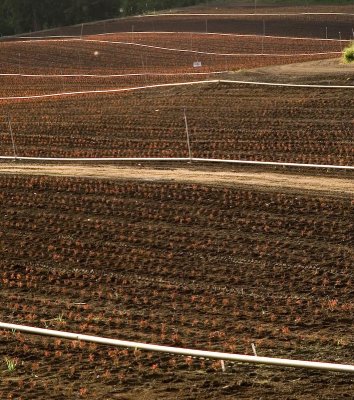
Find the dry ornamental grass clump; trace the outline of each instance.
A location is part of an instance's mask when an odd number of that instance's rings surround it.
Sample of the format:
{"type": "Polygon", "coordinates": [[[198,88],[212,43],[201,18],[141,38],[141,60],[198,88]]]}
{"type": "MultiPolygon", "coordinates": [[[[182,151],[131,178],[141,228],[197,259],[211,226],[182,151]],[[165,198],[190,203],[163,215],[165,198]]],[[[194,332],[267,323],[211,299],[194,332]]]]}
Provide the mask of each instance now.
{"type": "Polygon", "coordinates": [[[354,62],[354,41],[350,46],[345,49],[343,53],[343,61],[348,64],[354,62]]]}

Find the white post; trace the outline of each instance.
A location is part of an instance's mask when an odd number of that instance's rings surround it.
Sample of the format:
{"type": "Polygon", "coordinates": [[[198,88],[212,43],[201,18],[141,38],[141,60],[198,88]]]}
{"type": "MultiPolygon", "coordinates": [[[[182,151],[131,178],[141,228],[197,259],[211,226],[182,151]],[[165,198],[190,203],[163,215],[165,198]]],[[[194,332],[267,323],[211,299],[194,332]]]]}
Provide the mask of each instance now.
{"type": "Polygon", "coordinates": [[[326,39],[328,39],[328,28],[326,25],[326,39]]]}
{"type": "Polygon", "coordinates": [[[256,348],[254,343],[251,343],[252,349],[255,357],[256,356],[257,358],[257,353],[256,348]]]}
{"type": "Polygon", "coordinates": [[[7,120],[8,118],[8,124],[11,138],[13,150],[14,157],[16,161],[17,156],[16,152],[16,148],[14,138],[11,122],[11,119],[8,115],[7,120]]]}
{"type": "Polygon", "coordinates": [[[262,45],[262,56],[264,53],[264,48],[265,32],[265,21],[263,18],[263,30],[262,45]]]}
{"type": "Polygon", "coordinates": [[[184,107],[184,118],[186,131],[187,139],[187,144],[189,156],[190,164],[192,161],[192,156],[190,142],[190,137],[189,133],[188,122],[186,113],[186,109],[184,107]]]}
{"type": "Polygon", "coordinates": [[[65,79],[63,75],[63,71],[61,69],[60,73],[61,71],[62,79],[61,80],[63,92],[65,92],[65,87],[64,82],[65,84],[65,79]]]}
{"type": "Polygon", "coordinates": [[[83,37],[83,33],[84,25],[82,22],[81,27],[81,31],[80,36],[81,40],[83,37]]]}
{"type": "Polygon", "coordinates": [[[147,70],[146,72],[143,56],[143,54],[141,54],[142,70],[143,75],[144,73],[145,81],[146,86],[147,84],[147,70]]]}
{"type": "Polygon", "coordinates": [[[343,51],[342,41],[341,32],[339,32],[339,36],[340,44],[341,51],[343,51]]]}

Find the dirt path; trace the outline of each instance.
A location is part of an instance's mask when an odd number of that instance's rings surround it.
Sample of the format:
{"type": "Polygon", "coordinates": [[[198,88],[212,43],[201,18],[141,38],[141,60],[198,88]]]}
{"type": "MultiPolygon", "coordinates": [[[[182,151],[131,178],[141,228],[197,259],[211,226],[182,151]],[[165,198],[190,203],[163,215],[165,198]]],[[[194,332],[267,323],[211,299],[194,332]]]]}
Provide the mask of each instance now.
{"type": "Polygon", "coordinates": [[[0,164],[0,174],[46,175],[51,176],[83,177],[109,179],[129,179],[147,181],[172,181],[188,183],[197,183],[218,185],[233,186],[243,185],[279,189],[303,191],[318,191],[332,193],[354,194],[354,180],[350,178],[338,178],[313,176],[291,175],[274,172],[248,172],[206,171],[187,169],[160,169],[112,166],[95,166],[73,165],[60,166],[52,165],[22,165],[0,164]]]}
{"type": "Polygon", "coordinates": [[[256,81],[261,81],[285,83],[303,83],[307,84],[312,83],[337,84],[354,85],[354,64],[343,64],[339,58],[330,59],[313,61],[266,67],[257,68],[231,73],[233,74],[225,74],[225,78],[234,79],[240,79],[256,81]]]}

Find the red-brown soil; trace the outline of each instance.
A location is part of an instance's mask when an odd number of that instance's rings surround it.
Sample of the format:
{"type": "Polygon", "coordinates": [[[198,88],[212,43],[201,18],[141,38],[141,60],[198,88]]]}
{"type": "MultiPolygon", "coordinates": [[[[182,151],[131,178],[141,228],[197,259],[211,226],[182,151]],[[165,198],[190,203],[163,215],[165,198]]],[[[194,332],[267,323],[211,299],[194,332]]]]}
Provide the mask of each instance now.
{"type": "MultiPolygon", "coordinates": [[[[233,84],[219,84],[215,83],[194,87],[161,88],[123,94],[104,95],[100,94],[57,99],[49,99],[20,102],[2,102],[2,114],[12,116],[14,134],[18,156],[65,157],[188,157],[183,111],[186,107],[193,156],[198,157],[347,165],[353,165],[353,119],[354,101],[352,90],[263,87],[233,84]]],[[[0,152],[4,155],[13,155],[11,137],[4,119],[1,128],[0,152]]]]}
{"type": "MultiPolygon", "coordinates": [[[[148,73],[187,73],[234,70],[323,59],[339,56],[348,41],[335,41],[304,39],[305,40],[250,36],[234,36],[177,33],[179,34],[157,33],[144,34],[136,33],[134,34],[119,34],[99,36],[88,36],[81,40],[75,39],[8,42],[0,43],[0,61],[1,73],[17,74],[109,74],[148,73]],[[202,67],[197,69],[192,66],[194,61],[201,61],[202,67]]],[[[64,76],[58,78],[65,82],[69,79],[64,76]]],[[[2,77],[6,89],[6,77],[2,77]]]]}
{"type": "MultiPolygon", "coordinates": [[[[197,184],[49,177],[1,176],[1,210],[0,246],[2,250],[0,320],[139,341],[250,354],[254,342],[260,355],[350,363],[352,351],[352,282],[353,240],[352,203],[349,195],[319,194],[301,191],[297,193],[241,187],[219,187],[197,184]]],[[[2,396],[57,399],[70,398],[139,398],[146,392],[148,398],[252,398],[266,396],[270,398],[346,398],[353,390],[353,379],[346,375],[242,366],[227,363],[227,373],[223,374],[218,363],[181,357],[157,355],[1,332],[0,358],[9,357],[18,359],[17,369],[11,374],[2,362],[0,390],[2,396]]]]}
{"type": "MultiPolygon", "coordinates": [[[[255,343],[258,355],[353,364],[353,230],[353,176],[352,172],[191,165],[176,171],[177,164],[153,164],[156,170],[134,163],[124,169],[111,165],[25,165],[10,162],[0,167],[0,321],[30,325],[150,343],[250,354],[255,343]]],[[[186,108],[193,157],[201,157],[329,164],[354,165],[353,139],[354,103],[351,89],[285,88],[213,83],[189,87],[150,89],[132,93],[100,94],[18,101],[0,100],[0,155],[14,154],[7,117],[11,119],[16,154],[21,156],[102,157],[184,157],[188,156],[184,118],[186,108]]],[[[354,379],[350,375],[227,363],[223,374],[220,362],[121,349],[0,331],[0,399],[12,400],[113,399],[307,399],[350,399],[354,390],[354,379]],[[17,362],[15,371],[8,370],[6,359],[17,362]]],[[[184,76],[179,73],[194,72],[193,61],[203,61],[202,71],[229,70],[225,78],[282,82],[338,84],[352,85],[353,72],[336,60],[318,61],[322,56],[293,56],[301,52],[339,51],[345,42],[187,34],[118,34],[84,39],[127,41],[168,48],[218,52],[290,52],[291,56],[216,56],[119,44],[81,41],[59,42],[0,42],[0,73],[78,74],[163,73],[175,75],[122,77],[0,77],[0,97],[86,90],[108,89],[204,79],[215,79],[215,75],[184,76]],[[312,59],[312,63],[281,65],[312,59]]],[[[84,26],[84,35],[128,31],[178,31],[262,34],[264,21],[267,35],[325,37],[326,26],[329,38],[350,38],[353,26],[353,16],[270,16],[175,16],[141,17],[84,26]]],[[[351,6],[304,8],[261,8],[261,12],[352,12],[351,6]]],[[[40,34],[80,34],[81,26],[48,31],[40,34]]],[[[252,9],[224,7],[216,12],[248,12],[252,9]]]]}
{"type": "MultiPolygon", "coordinates": [[[[145,31],[154,32],[162,31],[173,32],[209,32],[251,34],[263,35],[263,20],[265,24],[265,31],[267,35],[280,36],[311,37],[326,38],[326,27],[327,29],[327,38],[338,39],[340,31],[343,39],[352,39],[353,17],[354,10],[353,6],[339,6],[334,4],[333,6],[290,7],[259,8],[259,15],[252,15],[255,10],[237,6],[230,9],[222,7],[216,8],[208,8],[191,10],[184,10],[178,15],[163,15],[143,16],[105,21],[98,23],[85,24],[83,35],[119,32],[145,31]],[[348,13],[352,15],[290,15],[303,12],[324,13],[348,13]],[[201,15],[182,15],[197,12],[215,14],[207,16],[201,15]],[[222,13],[230,15],[216,15],[222,13]]],[[[59,28],[28,35],[38,36],[57,35],[81,35],[81,25],[59,28]]]]}

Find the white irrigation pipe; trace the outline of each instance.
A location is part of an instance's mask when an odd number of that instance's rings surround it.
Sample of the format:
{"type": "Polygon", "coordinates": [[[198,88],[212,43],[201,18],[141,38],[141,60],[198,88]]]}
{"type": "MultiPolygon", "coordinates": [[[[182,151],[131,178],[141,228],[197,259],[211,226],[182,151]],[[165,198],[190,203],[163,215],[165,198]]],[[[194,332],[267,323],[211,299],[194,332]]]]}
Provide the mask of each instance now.
{"type": "Polygon", "coordinates": [[[209,81],[195,81],[191,82],[175,83],[159,84],[143,86],[127,88],[100,90],[83,91],[55,93],[39,95],[24,96],[4,97],[0,97],[0,100],[18,100],[39,99],[55,97],[72,96],[78,95],[97,94],[103,94],[125,92],[143,90],[154,88],[166,87],[185,86],[198,84],[203,83],[215,83],[220,82],[217,80],[213,80],[209,81]]]}
{"type": "Polygon", "coordinates": [[[161,76],[170,76],[203,75],[214,75],[227,73],[229,71],[211,71],[209,72],[195,72],[173,73],[142,73],[120,74],[110,74],[106,75],[100,74],[32,74],[10,73],[0,73],[0,76],[9,77],[25,77],[52,78],[75,77],[100,78],[110,78],[121,77],[125,78],[128,77],[161,76]]]}
{"type": "Polygon", "coordinates": [[[150,45],[132,42],[114,41],[110,41],[90,39],[82,39],[81,42],[97,43],[104,44],[114,44],[132,46],[152,49],[165,51],[176,52],[189,53],[203,55],[207,55],[229,57],[235,57],[245,56],[250,57],[254,56],[283,57],[298,57],[322,55],[341,54],[343,53],[340,51],[325,52],[311,53],[246,53],[222,53],[202,51],[197,50],[183,49],[172,48],[159,46],[150,45]]]}
{"type": "Polygon", "coordinates": [[[225,17],[235,17],[252,16],[250,17],[259,16],[265,17],[268,16],[354,16],[354,13],[344,13],[332,12],[334,13],[326,12],[321,12],[323,13],[317,12],[304,12],[300,13],[166,13],[148,14],[135,17],[140,18],[145,17],[178,16],[182,17],[189,16],[194,16],[211,17],[216,16],[216,17],[220,16],[225,17]]]}
{"type": "Polygon", "coordinates": [[[157,345],[128,341],[112,339],[101,337],[74,333],[26,326],[14,324],[0,323],[0,328],[3,329],[38,335],[61,338],[71,340],[75,340],[111,346],[138,349],[157,352],[196,357],[246,363],[271,365],[275,366],[301,368],[328,371],[342,372],[354,374],[354,365],[326,363],[320,362],[294,360],[254,356],[208,351],[190,349],[157,345]]]}
{"type": "MultiPolygon", "coordinates": [[[[92,39],[61,39],[59,40],[50,40],[49,42],[78,42],[96,43],[105,44],[113,44],[129,46],[145,48],[164,51],[185,53],[189,53],[202,55],[206,55],[228,57],[258,57],[262,56],[269,57],[307,57],[323,55],[327,55],[342,54],[342,52],[340,51],[309,53],[246,53],[248,52],[240,53],[222,53],[202,51],[198,50],[182,49],[166,47],[145,44],[133,42],[115,41],[92,39]]],[[[43,40],[37,40],[32,43],[39,43],[43,42],[43,40]]],[[[29,43],[27,40],[23,43],[29,43]]]]}
{"type": "Polygon", "coordinates": [[[312,85],[306,84],[295,84],[279,83],[257,82],[248,81],[230,80],[220,80],[217,82],[222,83],[232,83],[239,84],[252,85],[265,86],[282,87],[303,88],[311,88],[332,89],[354,89],[354,85],[330,85],[310,84],[312,85]]]}
{"type": "Polygon", "coordinates": [[[99,90],[67,92],[44,94],[40,95],[18,96],[4,97],[0,97],[0,101],[24,100],[35,99],[42,99],[55,97],[59,97],[94,94],[105,94],[114,93],[135,91],[166,87],[170,87],[187,86],[204,84],[219,83],[244,84],[248,85],[278,87],[307,88],[334,89],[354,89],[354,85],[317,85],[295,84],[277,83],[257,82],[233,80],[206,80],[204,81],[198,81],[175,83],[158,84],[126,88],[99,90]]]}
{"type": "Polygon", "coordinates": [[[190,158],[177,157],[175,158],[116,158],[112,157],[100,158],[95,158],[85,157],[81,158],[77,157],[70,158],[64,157],[27,157],[15,156],[17,157],[11,156],[0,156],[0,160],[26,161],[64,161],[95,162],[103,162],[124,161],[141,162],[145,161],[150,162],[167,162],[190,161],[190,158]]]}
{"type": "MultiPolygon", "coordinates": [[[[303,37],[281,36],[268,35],[250,34],[225,33],[211,32],[205,32],[169,31],[133,31],[134,36],[141,34],[145,35],[149,34],[153,35],[160,34],[174,34],[188,35],[201,36],[220,36],[241,37],[245,37],[247,38],[252,37],[261,39],[264,38],[277,39],[298,40],[302,41],[306,40],[311,41],[333,41],[340,42],[340,39],[328,38],[319,38],[303,37]]],[[[121,35],[132,35],[132,32],[113,32],[109,33],[106,33],[87,35],[87,38],[98,36],[121,35]]],[[[350,40],[345,40],[341,40],[350,42],[350,40]]]]}
{"type": "Polygon", "coordinates": [[[73,157],[74,158],[66,157],[44,157],[0,156],[0,160],[25,161],[34,161],[75,162],[141,162],[198,162],[215,163],[238,164],[245,164],[263,166],[293,167],[306,168],[317,168],[343,170],[354,170],[354,166],[327,165],[323,164],[308,164],[300,163],[278,162],[256,161],[243,160],[211,159],[190,157],[172,158],[157,158],[159,157],[151,158],[124,158],[106,157],[99,158],[93,157],[94,158],[85,157],[87,158],[73,157]]]}
{"type": "MultiPolygon", "coordinates": [[[[281,36],[268,35],[246,34],[229,33],[207,32],[198,32],[176,31],[133,31],[134,37],[138,34],[145,34],[158,35],[173,34],[186,35],[215,36],[245,37],[252,37],[261,39],[264,38],[277,39],[281,39],[309,41],[329,41],[340,42],[340,39],[332,38],[321,38],[303,37],[281,36]]],[[[16,43],[25,43],[43,41],[52,41],[54,42],[58,40],[48,40],[52,38],[55,39],[81,39],[81,36],[62,36],[58,35],[56,36],[20,36],[16,38],[21,39],[30,39],[28,40],[16,40],[16,43]]],[[[84,35],[84,37],[91,38],[89,37],[116,35],[132,35],[132,32],[112,32],[110,33],[105,33],[84,35]]],[[[341,42],[346,41],[350,42],[350,40],[344,40],[344,38],[341,42]]]]}
{"type": "Polygon", "coordinates": [[[318,168],[333,169],[354,170],[354,166],[341,166],[335,165],[313,164],[294,163],[280,162],[276,162],[258,161],[236,160],[214,159],[195,158],[193,157],[190,161],[197,162],[206,162],[219,163],[242,164],[260,165],[277,166],[281,166],[309,168],[318,168]]]}

